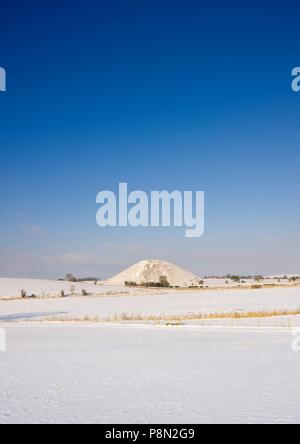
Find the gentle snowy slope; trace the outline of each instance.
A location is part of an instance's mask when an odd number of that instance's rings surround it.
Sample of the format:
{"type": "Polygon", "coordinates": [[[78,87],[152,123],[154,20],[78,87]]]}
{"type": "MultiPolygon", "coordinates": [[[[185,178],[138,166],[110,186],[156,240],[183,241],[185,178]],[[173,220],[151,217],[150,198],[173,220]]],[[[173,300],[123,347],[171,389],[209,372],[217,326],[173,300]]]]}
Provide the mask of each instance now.
{"type": "Polygon", "coordinates": [[[138,290],[134,288],[126,288],[118,286],[110,286],[99,283],[96,285],[92,282],[83,282],[75,283],[63,281],[48,280],[30,279],[0,278],[0,298],[21,298],[21,290],[25,290],[28,296],[34,294],[35,296],[47,298],[48,297],[56,297],[60,296],[62,289],[67,296],[72,293],[81,294],[82,290],[86,290],[89,293],[99,295],[104,294],[108,294],[111,292],[116,293],[120,292],[124,294],[129,293],[134,293],[138,290]]]}
{"type": "Polygon", "coordinates": [[[288,332],[268,331],[235,331],[221,330],[150,327],[66,326],[25,326],[15,325],[7,327],[8,351],[0,354],[0,423],[74,423],[78,422],[99,423],[246,423],[300,423],[300,401],[298,393],[298,376],[300,372],[300,355],[291,350],[292,335],[288,332]]]}
{"type": "MultiPolygon", "coordinates": [[[[292,310],[300,309],[300,288],[276,289],[211,291],[167,293],[157,294],[133,294],[122,296],[76,297],[41,299],[23,299],[7,301],[0,301],[0,321],[7,321],[44,319],[47,317],[64,319],[78,317],[82,319],[87,316],[105,319],[109,316],[126,314],[154,315],[158,316],[169,315],[180,315],[192,313],[201,313],[257,311],[283,310],[288,309],[292,310]]],[[[277,325],[277,318],[272,318],[273,325],[277,325]]]]}
{"type": "MultiPolygon", "coordinates": [[[[138,279],[136,273],[132,274],[128,272],[120,278],[118,277],[115,279],[103,282],[98,282],[96,286],[93,282],[84,282],[74,283],[62,281],[33,279],[4,278],[0,278],[0,299],[15,298],[21,298],[21,291],[25,290],[28,296],[33,295],[44,298],[53,297],[59,297],[63,290],[66,296],[74,292],[77,296],[84,290],[93,295],[103,295],[112,293],[133,294],[145,294],[163,292],[172,292],[179,291],[174,289],[144,288],[126,287],[123,285],[125,280],[138,279]]],[[[230,287],[244,286],[248,287],[258,283],[253,280],[248,280],[241,284],[236,283],[223,279],[205,279],[203,287],[219,289],[230,289],[230,287]]],[[[180,277],[181,286],[186,282],[193,284],[199,285],[199,278],[196,278],[186,272],[180,277]],[[185,281],[182,277],[185,276],[185,281]]],[[[158,271],[158,269],[153,270],[147,276],[148,281],[158,279],[163,270],[158,271]]],[[[287,281],[281,281],[280,285],[291,288],[291,284],[287,281]]],[[[278,285],[277,281],[268,280],[263,283],[271,285],[273,284],[278,285]]],[[[167,278],[173,283],[172,277],[167,278]]]]}

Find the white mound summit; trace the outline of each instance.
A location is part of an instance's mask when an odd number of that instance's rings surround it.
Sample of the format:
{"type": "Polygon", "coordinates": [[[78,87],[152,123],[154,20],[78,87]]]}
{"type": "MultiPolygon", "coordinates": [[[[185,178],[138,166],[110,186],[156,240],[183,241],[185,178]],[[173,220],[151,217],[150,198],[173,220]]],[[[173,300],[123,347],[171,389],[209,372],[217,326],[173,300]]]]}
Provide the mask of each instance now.
{"type": "Polygon", "coordinates": [[[146,283],[158,283],[162,277],[165,277],[169,284],[172,286],[186,287],[191,286],[199,286],[200,278],[193,274],[175,265],[165,261],[159,260],[143,260],[130,267],[124,271],[107,280],[106,283],[110,285],[124,285],[126,281],[135,283],[138,285],[142,285],[146,283]]]}

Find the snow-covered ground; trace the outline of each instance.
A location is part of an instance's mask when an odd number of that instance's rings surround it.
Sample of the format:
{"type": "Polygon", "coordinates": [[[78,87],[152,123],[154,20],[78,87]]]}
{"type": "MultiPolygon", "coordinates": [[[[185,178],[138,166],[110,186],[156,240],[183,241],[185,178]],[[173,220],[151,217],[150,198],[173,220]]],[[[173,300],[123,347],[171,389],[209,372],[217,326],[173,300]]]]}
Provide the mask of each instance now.
{"type": "Polygon", "coordinates": [[[213,289],[189,291],[110,287],[88,283],[75,284],[75,296],[67,291],[73,284],[60,281],[12,280],[0,279],[0,294],[11,297],[0,301],[0,328],[5,329],[7,337],[7,352],[0,352],[0,423],[74,423],[78,422],[101,423],[214,423],[269,422],[300,423],[300,402],[297,389],[297,376],[300,370],[300,353],[292,352],[293,327],[300,327],[300,316],[281,316],[262,318],[184,321],[182,325],[150,325],[141,320],[136,323],[120,323],[90,322],[97,317],[100,322],[122,314],[160,317],[204,313],[243,312],[300,309],[300,288],[236,289],[219,290],[213,289]],[[15,297],[22,287],[29,294],[33,293],[45,297],[20,299],[15,297]],[[80,296],[82,288],[90,292],[89,296],[80,296]],[[63,288],[67,297],[58,297],[63,288]],[[75,319],[87,322],[60,322],[75,319]]]}
{"type": "Polygon", "coordinates": [[[7,353],[0,353],[0,423],[243,423],[300,423],[300,399],[298,395],[298,376],[300,372],[300,354],[292,351],[291,342],[293,338],[290,332],[284,330],[201,328],[180,327],[79,325],[19,325],[7,325],[7,353]]]}
{"type": "MultiPolygon", "coordinates": [[[[167,290],[158,289],[127,287],[119,285],[107,285],[109,281],[103,282],[99,281],[96,286],[93,282],[82,282],[74,283],[63,281],[32,279],[4,278],[0,278],[0,299],[15,298],[21,298],[21,291],[24,290],[28,296],[34,295],[39,298],[60,297],[62,291],[67,295],[73,294],[78,295],[84,290],[91,294],[98,295],[113,294],[117,293],[126,294],[144,294],[155,293],[164,291],[171,292],[176,292],[176,289],[165,289],[167,290]]],[[[246,287],[254,285],[278,285],[286,287],[294,286],[287,280],[282,280],[279,284],[277,280],[267,279],[262,283],[258,283],[253,280],[249,280],[245,281],[241,284],[235,283],[233,281],[224,279],[205,279],[203,286],[210,289],[214,288],[218,288],[230,289],[230,287],[246,287]]]]}
{"type": "MultiPolygon", "coordinates": [[[[287,279],[280,279],[280,280],[272,278],[266,278],[262,281],[257,282],[255,279],[246,279],[239,282],[232,281],[231,279],[215,278],[209,278],[207,279],[203,279],[205,287],[212,288],[218,288],[222,287],[226,288],[231,287],[246,287],[254,285],[267,285],[271,286],[274,285],[287,286],[291,286],[292,283],[287,279]]],[[[296,283],[300,284],[300,280],[297,280],[296,283]]]]}
{"type": "MultiPolygon", "coordinates": [[[[152,315],[156,316],[181,315],[211,313],[283,310],[300,310],[300,288],[274,288],[272,289],[248,290],[232,290],[220,291],[204,290],[200,291],[145,294],[137,292],[132,294],[124,295],[120,294],[105,296],[52,298],[32,299],[21,299],[0,301],[0,322],[13,321],[56,319],[64,320],[78,318],[83,320],[87,317],[103,320],[116,316],[121,316],[122,314],[147,316],[152,315]]],[[[292,323],[285,316],[283,319],[276,317],[268,319],[248,320],[239,319],[234,321],[234,325],[271,325],[275,326],[300,325],[300,316],[293,316],[292,323]]],[[[232,325],[232,320],[215,321],[220,324],[232,325]]],[[[213,321],[204,321],[210,325],[213,321]]]]}
{"type": "MultiPolygon", "coordinates": [[[[0,278],[0,298],[21,298],[21,291],[24,290],[28,296],[34,295],[37,297],[47,298],[52,297],[60,297],[62,290],[66,296],[74,294],[75,295],[81,294],[83,289],[84,290],[91,294],[97,295],[114,294],[119,293],[124,294],[135,293],[138,291],[142,293],[143,289],[129,288],[122,286],[111,286],[105,285],[101,282],[96,285],[92,282],[77,282],[73,283],[71,282],[50,280],[28,279],[6,278],[0,278]]],[[[152,290],[147,290],[148,294],[152,290]]]]}

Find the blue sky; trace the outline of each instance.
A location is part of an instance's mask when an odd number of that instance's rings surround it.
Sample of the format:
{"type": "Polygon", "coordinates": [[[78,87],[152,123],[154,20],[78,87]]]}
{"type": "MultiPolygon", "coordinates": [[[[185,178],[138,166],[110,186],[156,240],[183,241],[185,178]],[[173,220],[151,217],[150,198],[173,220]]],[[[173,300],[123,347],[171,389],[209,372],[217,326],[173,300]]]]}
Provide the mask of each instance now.
{"type": "Polygon", "coordinates": [[[300,9],[296,1],[287,1],[270,6],[270,2],[252,2],[240,4],[233,2],[122,1],[7,2],[1,6],[0,31],[0,65],[7,70],[7,93],[0,93],[0,140],[1,160],[0,191],[0,276],[59,277],[70,271],[81,276],[89,274],[105,277],[140,259],[159,258],[172,261],[201,275],[220,273],[300,273],[299,186],[300,95],[291,91],[291,69],[300,65],[298,24],[300,9]],[[100,229],[95,222],[97,193],[103,189],[116,190],[120,181],[127,181],[130,189],[153,190],[159,189],[202,190],[206,191],[206,233],[201,239],[186,239],[182,229],[100,229]]]}

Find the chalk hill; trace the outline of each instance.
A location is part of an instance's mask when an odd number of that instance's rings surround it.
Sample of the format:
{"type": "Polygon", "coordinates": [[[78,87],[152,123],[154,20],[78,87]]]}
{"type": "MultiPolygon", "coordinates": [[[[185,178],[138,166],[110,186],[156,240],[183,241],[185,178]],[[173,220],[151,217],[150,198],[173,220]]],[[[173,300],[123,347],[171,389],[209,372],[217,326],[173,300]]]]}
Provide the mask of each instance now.
{"type": "Polygon", "coordinates": [[[130,267],[122,272],[107,280],[105,284],[114,285],[124,285],[126,281],[129,282],[134,282],[138,285],[142,285],[146,283],[159,282],[162,277],[165,277],[168,282],[171,286],[187,287],[192,286],[199,286],[200,278],[193,274],[175,265],[165,261],[159,260],[143,260],[130,267]]]}

